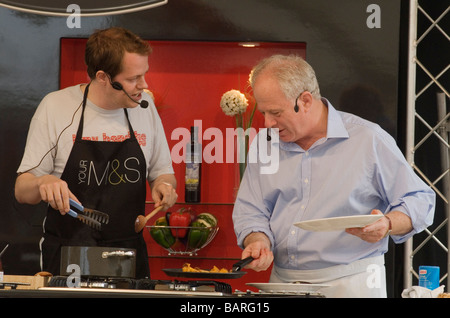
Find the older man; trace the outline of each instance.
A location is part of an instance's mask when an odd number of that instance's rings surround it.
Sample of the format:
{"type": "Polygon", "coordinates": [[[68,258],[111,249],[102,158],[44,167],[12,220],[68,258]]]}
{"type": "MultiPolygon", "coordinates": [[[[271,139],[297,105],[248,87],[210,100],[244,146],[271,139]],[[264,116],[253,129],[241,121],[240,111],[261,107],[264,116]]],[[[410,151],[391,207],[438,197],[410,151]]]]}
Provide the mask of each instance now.
{"type": "MultiPolygon", "coordinates": [[[[272,174],[262,174],[260,169],[264,164],[260,162],[249,163],[232,214],[239,245],[244,249],[241,257],[252,256],[255,260],[248,266],[257,271],[265,270],[274,262],[270,282],[289,282],[300,281],[330,285],[322,290],[327,297],[386,297],[384,262],[384,254],[388,250],[388,236],[398,243],[403,242],[431,224],[434,216],[435,193],[416,176],[391,137],[377,125],[351,114],[337,111],[330,102],[321,96],[314,70],[301,57],[276,55],[264,60],[253,69],[250,80],[259,111],[264,115],[266,127],[278,136],[279,142],[271,142],[273,147],[279,147],[279,170],[272,174]],[[307,231],[292,225],[297,222],[314,219],[368,214],[385,214],[377,222],[361,228],[349,228],[341,231],[319,232],[307,231]],[[380,273],[380,284],[371,284],[368,280],[372,272],[367,268],[377,268],[375,273],[380,273]]],[[[250,151],[257,151],[257,145],[253,144],[250,151]]]]}

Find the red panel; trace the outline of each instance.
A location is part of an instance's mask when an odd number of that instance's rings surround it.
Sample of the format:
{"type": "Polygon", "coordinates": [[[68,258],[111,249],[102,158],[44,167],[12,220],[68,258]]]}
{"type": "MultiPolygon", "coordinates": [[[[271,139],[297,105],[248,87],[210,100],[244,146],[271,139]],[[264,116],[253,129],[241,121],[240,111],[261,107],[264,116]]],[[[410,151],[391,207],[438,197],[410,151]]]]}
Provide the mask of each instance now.
{"type": "MultiPolygon", "coordinates": [[[[224,137],[223,149],[217,149],[223,153],[221,157],[225,162],[226,146],[225,134],[227,128],[235,128],[235,119],[225,115],[220,108],[220,101],[222,94],[231,89],[237,89],[244,93],[249,93],[248,80],[248,76],[251,69],[261,58],[277,53],[288,54],[294,53],[305,56],[305,43],[261,43],[257,46],[252,48],[244,47],[235,42],[200,42],[150,41],[153,48],[153,52],[149,59],[150,70],[146,77],[149,88],[154,94],[159,113],[163,122],[170,149],[181,141],[171,136],[174,129],[182,127],[187,129],[194,124],[194,120],[200,120],[202,127],[200,134],[209,128],[219,128],[224,137]]],[[[233,202],[234,189],[237,181],[236,164],[222,163],[215,162],[210,164],[202,164],[202,202],[233,202]]],[[[61,88],[87,81],[86,68],[84,64],[84,50],[86,39],[61,39],[61,65],[60,84],[61,88]]],[[[179,200],[184,202],[184,163],[174,164],[179,187],[179,200]]],[[[252,126],[258,129],[263,127],[263,117],[257,112],[252,126]]],[[[202,143],[204,148],[211,141],[205,139],[202,143]]],[[[255,103],[248,94],[251,107],[255,103]]]]}
{"type": "MultiPolygon", "coordinates": [[[[217,128],[223,134],[223,149],[216,149],[222,156],[222,161],[225,162],[226,146],[226,128],[235,128],[235,118],[225,116],[220,107],[220,98],[228,90],[237,89],[246,94],[250,103],[249,112],[254,104],[248,84],[248,76],[251,69],[260,59],[277,53],[286,54],[297,54],[305,57],[306,47],[305,43],[260,43],[255,47],[245,47],[236,42],[150,41],[154,51],[149,58],[150,70],[146,77],[147,82],[155,97],[155,102],[164,126],[169,146],[171,150],[181,141],[171,137],[174,130],[178,128],[190,128],[197,119],[201,124],[200,137],[208,128],[217,128]]],[[[167,257],[167,252],[155,244],[147,232],[145,235],[151,259],[152,279],[169,279],[160,268],[173,268],[182,266],[184,262],[189,262],[196,266],[207,269],[215,265],[229,268],[240,257],[241,251],[237,246],[231,218],[232,208],[238,176],[236,163],[215,163],[202,164],[202,202],[211,203],[228,203],[224,205],[194,205],[193,208],[198,212],[208,211],[216,215],[219,219],[220,230],[215,239],[194,258],[183,258],[167,257]]],[[[60,84],[61,88],[89,81],[84,62],[84,52],[86,39],[61,39],[61,63],[60,84]]],[[[246,290],[245,282],[267,281],[269,272],[257,273],[251,271],[241,279],[227,281],[235,288],[246,290]]],[[[178,183],[179,202],[184,202],[184,163],[175,163],[174,168],[178,183]]],[[[263,127],[263,117],[256,111],[252,127],[258,129],[263,127]]],[[[202,140],[203,147],[209,144],[211,140],[202,140]]],[[[152,204],[148,204],[146,213],[152,208],[152,204]]]]}

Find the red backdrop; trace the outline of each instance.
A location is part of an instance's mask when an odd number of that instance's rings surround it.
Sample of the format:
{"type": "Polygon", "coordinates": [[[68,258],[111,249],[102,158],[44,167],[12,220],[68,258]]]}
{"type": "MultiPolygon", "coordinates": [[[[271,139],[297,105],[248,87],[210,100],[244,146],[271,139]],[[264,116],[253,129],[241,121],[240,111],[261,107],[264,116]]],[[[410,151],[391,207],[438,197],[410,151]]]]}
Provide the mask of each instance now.
{"type": "MultiPolygon", "coordinates": [[[[297,54],[305,57],[307,46],[303,43],[258,43],[253,47],[247,47],[237,42],[154,41],[149,41],[154,50],[149,59],[150,70],[146,76],[147,83],[155,98],[155,103],[163,123],[170,150],[180,142],[180,138],[171,134],[178,128],[188,129],[196,122],[201,124],[200,135],[209,128],[218,128],[224,137],[222,149],[215,150],[223,153],[222,162],[202,163],[202,188],[201,193],[202,203],[190,206],[197,212],[209,212],[215,214],[219,221],[220,230],[214,240],[194,257],[181,257],[167,256],[167,252],[155,244],[148,233],[144,233],[149,250],[152,279],[170,279],[160,269],[165,268],[179,268],[186,262],[206,269],[214,266],[231,268],[233,263],[240,258],[241,250],[237,247],[231,219],[235,190],[238,185],[237,163],[225,163],[226,147],[226,128],[235,128],[235,119],[225,115],[220,108],[220,98],[227,90],[236,89],[246,94],[249,101],[248,113],[254,104],[248,84],[248,76],[251,69],[260,59],[277,53],[284,54],[297,54]]],[[[84,62],[84,51],[86,39],[62,38],[61,43],[60,84],[61,88],[89,81],[84,62]]],[[[243,278],[227,281],[235,289],[246,290],[245,282],[266,282],[270,271],[262,273],[249,272],[243,278]]],[[[178,185],[179,203],[171,211],[184,205],[184,177],[185,163],[173,163],[178,185]]],[[[252,126],[256,129],[262,128],[264,123],[261,115],[256,111],[252,126]]],[[[148,195],[147,213],[153,208],[148,195]]],[[[202,140],[203,149],[212,140],[202,140]]],[[[183,153],[172,153],[172,157],[180,155],[183,153]]]]}

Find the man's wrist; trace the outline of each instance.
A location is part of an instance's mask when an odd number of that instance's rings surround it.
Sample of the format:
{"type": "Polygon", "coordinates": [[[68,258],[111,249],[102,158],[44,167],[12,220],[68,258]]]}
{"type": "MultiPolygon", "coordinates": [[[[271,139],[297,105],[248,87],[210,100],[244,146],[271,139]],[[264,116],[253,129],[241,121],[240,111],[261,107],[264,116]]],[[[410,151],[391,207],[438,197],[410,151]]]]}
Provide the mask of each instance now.
{"type": "Polygon", "coordinates": [[[383,237],[384,238],[388,236],[389,236],[392,231],[392,222],[390,218],[387,215],[383,216],[387,219],[389,224],[388,229],[383,237]]]}

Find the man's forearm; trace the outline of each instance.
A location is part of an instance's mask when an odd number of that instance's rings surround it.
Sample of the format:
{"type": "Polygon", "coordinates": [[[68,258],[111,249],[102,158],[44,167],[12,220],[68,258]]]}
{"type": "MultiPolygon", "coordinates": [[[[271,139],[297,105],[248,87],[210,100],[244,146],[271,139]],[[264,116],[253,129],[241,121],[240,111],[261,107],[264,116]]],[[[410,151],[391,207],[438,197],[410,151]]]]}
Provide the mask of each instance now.
{"type": "Polygon", "coordinates": [[[165,174],[159,176],[154,180],[151,182],[150,186],[151,188],[156,187],[157,184],[162,183],[167,183],[171,185],[174,189],[176,189],[177,183],[175,176],[172,174],[165,174]]]}
{"type": "Polygon", "coordinates": [[[270,249],[271,245],[269,238],[263,233],[261,232],[253,232],[251,233],[245,237],[243,244],[244,248],[245,247],[254,242],[259,241],[263,243],[270,249]]]}
{"type": "Polygon", "coordinates": [[[412,222],[409,216],[399,211],[392,211],[386,214],[386,216],[391,220],[392,228],[391,235],[404,235],[408,233],[413,230],[412,222]]]}
{"type": "Polygon", "coordinates": [[[23,173],[17,177],[15,185],[15,197],[18,202],[24,204],[36,204],[40,203],[41,199],[39,188],[39,178],[30,173],[23,173]]]}

